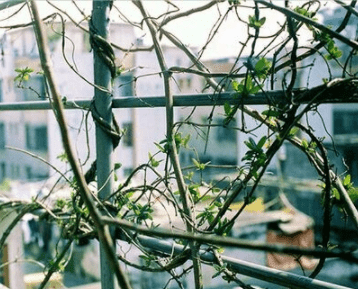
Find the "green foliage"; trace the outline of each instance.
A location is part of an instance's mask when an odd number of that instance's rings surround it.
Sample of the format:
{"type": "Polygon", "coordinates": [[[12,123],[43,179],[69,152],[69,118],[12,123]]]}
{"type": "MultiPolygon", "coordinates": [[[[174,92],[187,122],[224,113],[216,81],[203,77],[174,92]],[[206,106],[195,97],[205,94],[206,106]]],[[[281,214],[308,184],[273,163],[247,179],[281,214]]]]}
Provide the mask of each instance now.
{"type": "Polygon", "coordinates": [[[188,186],[188,190],[195,204],[196,203],[200,200],[201,195],[200,194],[199,187],[200,189],[200,184],[192,184],[188,186]]]}
{"type": "Polygon", "coordinates": [[[278,117],[282,115],[282,112],[279,111],[274,109],[275,108],[267,110],[266,110],[262,112],[262,116],[263,115],[270,117],[278,117]]]}
{"type": "Polygon", "coordinates": [[[316,21],[318,19],[316,18],[312,18],[314,15],[314,13],[303,7],[300,7],[298,6],[293,9],[294,11],[295,12],[309,18],[311,18],[316,21]]]}
{"type": "Polygon", "coordinates": [[[153,220],[153,218],[152,214],[154,211],[149,204],[147,204],[143,205],[139,204],[132,203],[128,205],[128,208],[131,209],[134,214],[135,215],[129,218],[138,224],[142,224],[144,221],[149,220],[153,220]]]}
{"type": "Polygon", "coordinates": [[[159,166],[160,162],[161,161],[158,161],[154,158],[150,152],[148,152],[149,161],[151,166],[155,168],[159,166]]]}
{"type": "Polygon", "coordinates": [[[256,63],[256,64],[254,68],[255,75],[260,79],[265,79],[270,70],[272,66],[272,62],[263,57],[256,63]]]}
{"type": "Polygon", "coordinates": [[[122,73],[122,72],[126,71],[125,70],[124,66],[119,66],[121,67],[116,67],[116,76],[120,76],[122,73]]]}
{"type": "Polygon", "coordinates": [[[230,116],[232,112],[232,108],[230,104],[227,102],[224,103],[224,108],[225,116],[230,116]]]}
{"type": "Polygon", "coordinates": [[[5,192],[10,191],[11,189],[11,183],[9,179],[5,179],[1,182],[0,187],[0,191],[5,192]]]}
{"type": "Polygon", "coordinates": [[[65,107],[67,104],[67,97],[65,96],[63,96],[61,100],[62,100],[62,103],[65,107]]]}
{"type": "Polygon", "coordinates": [[[327,60],[329,60],[339,58],[343,55],[343,52],[336,46],[334,41],[332,39],[327,43],[326,48],[328,52],[327,56],[326,54],[325,56],[327,60]]]}
{"type": "Polygon", "coordinates": [[[191,171],[189,172],[184,176],[185,178],[186,179],[190,181],[192,181],[194,174],[194,173],[195,172],[191,171]]]}
{"type": "Polygon", "coordinates": [[[229,234],[232,229],[234,222],[229,223],[230,221],[225,217],[223,221],[221,220],[220,219],[217,226],[214,230],[215,234],[225,236],[229,234]]]}
{"type": "Polygon", "coordinates": [[[213,266],[216,271],[218,271],[211,277],[214,278],[215,278],[219,276],[227,270],[227,263],[226,265],[225,263],[221,266],[214,264],[213,266]]]}
{"type": "Polygon", "coordinates": [[[66,162],[68,162],[68,158],[66,152],[63,152],[57,156],[57,160],[58,159],[62,162],[68,163],[66,162]]]}
{"type": "Polygon", "coordinates": [[[262,19],[257,19],[256,16],[249,16],[249,27],[257,28],[261,28],[264,24],[266,21],[266,17],[260,18],[262,19]]]}
{"type": "MultiPolygon", "coordinates": [[[[294,8],[293,11],[314,21],[317,21],[318,19],[314,17],[315,13],[315,12],[310,11],[304,7],[300,7],[298,6],[294,8]]],[[[296,20],[293,20],[294,29],[298,28],[298,26],[300,22],[296,20]]],[[[305,22],[305,26],[310,30],[311,30],[315,29],[311,26],[313,25],[307,24],[305,22]]]]}
{"type": "Polygon", "coordinates": [[[244,142],[245,144],[249,149],[246,153],[244,157],[243,156],[242,161],[246,161],[246,162],[251,168],[251,174],[256,178],[258,178],[258,172],[259,168],[263,166],[265,163],[267,159],[266,153],[262,150],[267,140],[266,136],[264,136],[259,140],[260,141],[256,144],[255,140],[250,137],[249,136],[249,140],[244,142]]]}
{"type": "Polygon", "coordinates": [[[306,151],[309,153],[314,153],[316,149],[317,145],[314,141],[308,142],[304,137],[301,142],[301,145],[304,149],[306,151]]]}
{"type": "MultiPolygon", "coordinates": [[[[257,85],[253,80],[252,76],[248,74],[247,78],[243,79],[239,84],[237,81],[233,81],[232,84],[232,86],[233,90],[245,97],[249,96],[251,94],[255,94],[259,92],[262,87],[261,85],[257,85]]],[[[261,63],[259,67],[261,67],[262,63],[261,63]]]]}
{"type": "MultiPolygon", "coordinates": [[[[182,147],[187,148],[190,138],[190,134],[189,134],[184,137],[183,136],[181,132],[179,132],[174,135],[174,140],[176,147],[176,148],[179,153],[180,147],[182,147]]],[[[168,154],[170,151],[170,143],[171,143],[170,139],[164,139],[158,143],[154,143],[161,153],[162,152],[168,154]]]]}
{"type": "Polygon", "coordinates": [[[320,31],[316,29],[311,30],[313,31],[313,36],[315,41],[318,41],[326,43],[325,47],[328,53],[328,54],[325,55],[325,58],[328,60],[340,58],[343,54],[343,52],[335,45],[335,41],[331,38],[331,36],[324,32],[320,31]]]}
{"type": "Polygon", "coordinates": [[[65,199],[61,198],[60,198],[56,200],[56,207],[62,210],[67,206],[67,201],[65,199]]]}
{"type": "MultiPolygon", "coordinates": [[[[351,182],[351,175],[349,174],[347,174],[343,180],[343,185],[346,190],[347,191],[349,196],[352,201],[352,202],[356,202],[358,199],[358,191],[354,186],[353,182],[351,182]]],[[[340,200],[340,196],[337,191],[336,195],[335,193],[334,195],[339,202],[340,200]]]]}
{"type": "Polygon", "coordinates": [[[139,259],[140,257],[144,262],[144,266],[149,267],[151,266],[152,262],[154,262],[156,259],[156,257],[152,255],[139,255],[139,259]]]}
{"type": "Polygon", "coordinates": [[[288,137],[292,137],[291,138],[293,137],[298,133],[299,129],[298,127],[295,127],[291,129],[288,135],[288,137]]]}
{"type": "Polygon", "coordinates": [[[204,164],[205,163],[200,163],[200,162],[193,158],[192,160],[194,165],[197,169],[197,170],[202,171],[203,171],[210,162],[210,161],[204,164]]]}
{"type": "Polygon", "coordinates": [[[57,264],[56,265],[56,261],[52,260],[49,261],[49,266],[54,267],[54,270],[58,272],[64,272],[66,263],[66,260],[62,259],[64,260],[62,260],[57,264]]]}
{"type": "Polygon", "coordinates": [[[199,218],[198,226],[200,226],[204,224],[206,222],[210,223],[214,220],[215,216],[215,215],[218,211],[218,208],[220,208],[223,206],[224,200],[223,198],[218,199],[220,200],[216,200],[202,210],[196,217],[198,220],[199,218]]]}
{"type": "MultiPolygon", "coordinates": [[[[122,195],[123,194],[118,195],[117,199],[116,200],[116,206],[120,209],[125,206],[128,206],[126,207],[131,208],[132,204],[131,202],[131,198],[134,194],[134,192],[130,191],[131,192],[126,192],[126,193],[122,195]]],[[[118,213],[118,216],[120,216],[120,213],[118,213]]]]}
{"type": "MultiPolygon", "coordinates": [[[[314,41],[317,41],[326,43],[325,47],[328,52],[328,54],[324,57],[328,60],[340,58],[343,54],[343,52],[335,45],[335,41],[332,39],[330,35],[308,24],[306,24],[307,28],[312,31],[314,41]]],[[[315,21],[317,21],[317,18],[313,18],[314,14],[314,12],[309,11],[305,8],[301,7],[297,7],[293,9],[295,12],[304,16],[310,18],[315,21]]],[[[295,22],[297,26],[297,21],[295,21],[295,22]]]]}
{"type": "Polygon", "coordinates": [[[15,76],[14,81],[19,81],[17,82],[22,83],[24,81],[30,80],[29,79],[30,77],[32,72],[34,72],[35,71],[31,68],[27,67],[23,68],[16,68],[15,70],[18,74],[15,76]]]}
{"type": "MultiPolygon", "coordinates": [[[[349,197],[353,203],[357,201],[358,199],[358,189],[354,187],[353,182],[351,182],[351,175],[347,174],[344,178],[342,183],[344,188],[347,192],[349,196],[349,197]]],[[[333,199],[333,204],[334,204],[338,207],[341,212],[344,212],[345,210],[344,202],[341,198],[341,196],[337,188],[333,187],[331,191],[333,199]]],[[[325,184],[324,184],[320,186],[322,189],[322,200],[324,200],[325,194],[325,188],[326,188],[325,184]]]]}
{"type": "Polygon", "coordinates": [[[229,5],[233,5],[232,6],[236,5],[240,5],[241,4],[240,0],[228,0],[229,5]]]}

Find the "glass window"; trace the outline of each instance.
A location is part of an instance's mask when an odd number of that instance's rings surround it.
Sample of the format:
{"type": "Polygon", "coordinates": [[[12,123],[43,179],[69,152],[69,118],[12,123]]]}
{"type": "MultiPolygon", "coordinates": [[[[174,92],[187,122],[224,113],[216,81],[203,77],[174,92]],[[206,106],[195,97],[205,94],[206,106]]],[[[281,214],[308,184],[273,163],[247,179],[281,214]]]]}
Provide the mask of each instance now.
{"type": "Polygon", "coordinates": [[[41,76],[33,76],[29,78],[29,80],[23,83],[22,93],[24,101],[28,101],[41,100],[45,99],[46,95],[45,84],[45,79],[41,76]]]}
{"type": "Polygon", "coordinates": [[[28,124],[27,123],[25,127],[26,139],[26,145],[27,149],[32,150],[34,150],[47,151],[48,147],[48,143],[47,126],[32,126],[28,124]]]}
{"type": "Polygon", "coordinates": [[[4,123],[0,123],[0,149],[4,149],[6,144],[6,138],[5,129],[5,125],[4,123]]]}
{"type": "Polygon", "coordinates": [[[3,82],[0,78],[0,102],[3,102],[3,82]]]}
{"type": "Polygon", "coordinates": [[[122,126],[125,133],[122,138],[123,145],[129,147],[133,146],[133,128],[132,123],[123,123],[122,126]]]}
{"type": "Polygon", "coordinates": [[[0,162],[0,166],[1,176],[0,174],[1,178],[1,182],[2,181],[6,178],[6,164],[7,163],[3,162],[1,164],[0,162]]]}
{"type": "Polygon", "coordinates": [[[334,125],[333,123],[334,129],[334,133],[335,135],[344,134],[358,134],[358,111],[338,111],[334,112],[334,125]]]}
{"type": "Polygon", "coordinates": [[[113,93],[114,97],[129,96],[133,96],[133,81],[132,83],[133,77],[130,75],[124,75],[126,76],[121,76],[117,77],[114,81],[113,89],[113,93]]]}
{"type": "MultiPolygon", "coordinates": [[[[233,127],[235,127],[236,123],[237,122],[233,119],[228,126],[229,127],[220,126],[215,128],[217,141],[221,142],[224,141],[232,142],[236,142],[237,132],[233,127]]],[[[223,123],[223,120],[219,120],[218,124],[219,123],[223,123]]]]}

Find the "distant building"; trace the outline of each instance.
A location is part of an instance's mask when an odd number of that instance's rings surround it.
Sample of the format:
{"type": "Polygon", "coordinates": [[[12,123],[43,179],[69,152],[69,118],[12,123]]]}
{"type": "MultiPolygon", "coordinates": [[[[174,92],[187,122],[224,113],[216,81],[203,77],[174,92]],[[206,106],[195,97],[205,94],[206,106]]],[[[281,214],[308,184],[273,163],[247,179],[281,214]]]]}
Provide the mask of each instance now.
{"type": "MultiPolygon", "coordinates": [[[[15,147],[32,153],[42,158],[56,167],[66,170],[67,165],[62,162],[59,158],[63,151],[59,129],[56,120],[52,111],[22,111],[0,112],[0,181],[6,178],[28,180],[36,180],[48,178],[55,172],[45,163],[24,153],[4,148],[6,146],[15,147]]],[[[48,90],[42,75],[35,36],[31,27],[9,32],[4,35],[2,42],[3,55],[0,61],[2,68],[0,74],[0,102],[34,101],[47,99],[48,95],[48,90]],[[33,68],[34,72],[28,80],[21,83],[13,82],[16,75],[15,68],[33,68]]],[[[62,45],[61,26],[57,24],[47,26],[48,39],[56,78],[62,96],[70,100],[75,99],[92,99],[94,92],[94,88],[76,74],[65,61],[64,54],[74,70],[89,82],[93,83],[93,58],[89,42],[89,35],[71,23],[66,23],[66,40],[63,54],[62,45]]],[[[154,143],[166,138],[165,109],[161,108],[134,109],[130,108],[114,110],[114,114],[121,129],[126,132],[114,154],[114,161],[123,164],[117,175],[121,178],[127,175],[138,165],[148,161],[148,149],[155,153],[157,149],[154,143]]],[[[154,51],[131,53],[122,52],[116,49],[117,66],[121,66],[125,69],[130,68],[131,72],[124,72],[114,82],[114,97],[128,97],[135,96],[140,97],[164,95],[162,80],[154,51]],[[156,74],[143,77],[135,78],[144,74],[156,74]]],[[[85,131],[86,110],[67,110],[66,115],[71,136],[77,148],[78,157],[82,163],[86,162],[86,168],[95,158],[95,152],[94,125],[92,121],[88,121],[88,140],[85,131]],[[87,150],[86,142],[91,151],[87,150]]],[[[111,40],[123,47],[129,48],[138,43],[132,25],[112,23],[110,34],[111,40]]],[[[190,62],[185,60],[184,53],[177,48],[171,47],[164,47],[164,52],[169,66],[182,65],[189,66],[190,62]]],[[[173,87],[176,94],[181,90],[182,80],[178,78],[178,85],[173,87]]],[[[190,85],[190,78],[186,78],[186,85],[190,85]]]]}
{"type": "MultiPolygon", "coordinates": [[[[202,163],[210,163],[212,166],[205,169],[205,174],[208,179],[217,178],[217,174],[224,174],[232,172],[237,172],[236,167],[246,164],[242,160],[249,148],[244,144],[250,137],[254,139],[258,142],[261,137],[268,134],[268,130],[266,126],[262,125],[256,120],[246,114],[242,114],[239,108],[234,118],[226,125],[224,125],[225,117],[224,106],[212,106],[208,107],[196,107],[194,111],[191,107],[181,109],[179,113],[180,120],[189,123],[183,125],[181,130],[184,134],[189,133],[191,134],[190,146],[194,149],[182,150],[180,157],[182,165],[187,166],[193,165],[193,158],[198,160],[202,163]],[[254,134],[246,133],[254,130],[254,134]],[[189,119],[186,118],[190,115],[189,119]]],[[[247,69],[244,64],[249,59],[243,56],[238,62],[233,58],[221,58],[204,61],[204,65],[208,68],[211,73],[245,73],[247,69]]],[[[232,91],[232,78],[218,77],[214,80],[227,91],[232,91]]],[[[213,93],[213,98],[217,97],[220,98],[220,90],[215,91],[208,86],[204,78],[200,76],[201,86],[205,93],[213,93]]],[[[253,105],[252,108],[258,111],[262,111],[268,108],[263,105],[253,105]]],[[[269,170],[276,170],[275,159],[270,165],[269,170]]],[[[200,78],[195,76],[196,79],[200,78]]]]}
{"type": "MultiPolygon", "coordinates": [[[[323,138],[325,145],[329,148],[328,153],[338,173],[348,172],[351,176],[354,183],[358,185],[358,104],[355,103],[337,104],[325,104],[318,107],[317,112],[310,112],[302,121],[313,129],[316,136],[323,138]]],[[[323,84],[324,79],[328,79],[356,77],[358,72],[358,57],[353,53],[350,48],[339,41],[335,39],[335,44],[344,54],[337,60],[345,65],[346,73],[343,74],[343,66],[339,65],[335,60],[324,60],[323,57],[329,53],[322,48],[323,56],[316,55],[303,60],[300,66],[310,68],[303,69],[300,78],[300,86],[311,88],[323,84]]],[[[314,169],[307,161],[301,152],[287,144],[287,156],[288,156],[285,175],[311,179],[318,176],[314,169]],[[296,169],[292,170],[292,163],[296,169]]],[[[334,30],[340,24],[347,10],[342,7],[331,11],[328,9],[322,13],[324,23],[331,26],[334,30]]],[[[348,37],[354,38],[356,34],[357,21],[355,17],[352,17],[343,33],[348,37]]]]}

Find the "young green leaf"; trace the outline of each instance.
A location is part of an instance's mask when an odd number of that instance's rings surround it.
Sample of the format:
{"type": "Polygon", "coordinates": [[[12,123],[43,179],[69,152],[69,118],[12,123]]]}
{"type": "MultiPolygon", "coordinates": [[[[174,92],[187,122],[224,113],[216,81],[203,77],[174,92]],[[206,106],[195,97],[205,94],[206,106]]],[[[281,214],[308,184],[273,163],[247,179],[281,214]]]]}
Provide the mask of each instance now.
{"type": "Polygon", "coordinates": [[[230,104],[227,102],[225,102],[224,105],[224,111],[226,116],[229,116],[231,112],[232,109],[231,108],[230,104]]]}

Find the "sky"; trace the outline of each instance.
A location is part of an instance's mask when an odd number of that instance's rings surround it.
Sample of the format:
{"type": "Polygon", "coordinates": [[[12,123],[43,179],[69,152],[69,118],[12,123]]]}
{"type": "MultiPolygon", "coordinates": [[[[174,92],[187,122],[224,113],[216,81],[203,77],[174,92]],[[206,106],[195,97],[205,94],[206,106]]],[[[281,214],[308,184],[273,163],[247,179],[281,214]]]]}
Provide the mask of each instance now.
{"type": "MultiPolygon", "coordinates": [[[[229,6],[226,2],[217,7],[215,6],[208,10],[180,20],[176,20],[169,24],[166,28],[175,35],[185,44],[192,47],[201,48],[206,42],[213,27],[218,20],[220,15],[224,15],[229,6]]],[[[239,52],[242,46],[240,43],[247,34],[247,25],[238,21],[235,13],[231,13],[224,20],[213,40],[206,48],[203,57],[209,59],[223,57],[236,56],[239,52]]],[[[261,35],[269,35],[277,31],[278,23],[282,23],[284,19],[280,13],[266,9],[261,12],[260,18],[266,16],[266,22],[261,31],[261,35]]],[[[121,12],[125,14],[130,20],[138,22],[142,19],[136,7],[129,1],[115,1],[115,4],[121,12]]],[[[162,1],[152,0],[144,0],[144,5],[151,16],[157,16],[167,11],[169,6],[162,1]]],[[[79,20],[83,18],[71,1],[51,1],[68,12],[74,18],[79,20]]],[[[28,10],[25,6],[21,12],[17,14],[10,20],[1,21],[0,26],[10,23],[23,23],[29,21],[28,10]]],[[[173,1],[173,3],[184,10],[186,10],[206,4],[208,1],[189,0],[185,1],[173,1]]],[[[48,15],[56,11],[44,1],[37,1],[42,16],[48,15]]],[[[88,0],[77,1],[79,7],[88,15],[91,13],[92,5],[92,1],[88,0]]],[[[150,44],[151,40],[147,31],[136,29],[137,37],[143,37],[146,44],[150,44]]],[[[243,20],[248,20],[249,15],[253,14],[252,9],[240,8],[239,12],[240,16],[243,20]]],[[[7,10],[0,12],[0,20],[15,12],[21,6],[17,6],[7,10]]],[[[111,17],[114,22],[120,21],[119,14],[116,9],[112,9],[111,17]]],[[[309,39],[309,35],[303,31],[301,34],[305,40],[309,39]]],[[[252,2],[248,1],[243,3],[252,7],[252,2]]],[[[267,42],[262,42],[258,48],[264,47],[267,42]]],[[[276,0],[275,4],[283,3],[283,0],[276,0]]],[[[298,5],[299,1],[293,1],[294,5],[298,5]]],[[[334,1],[330,1],[325,5],[330,5],[334,1]]],[[[169,9],[173,10],[172,5],[169,9]]]]}

